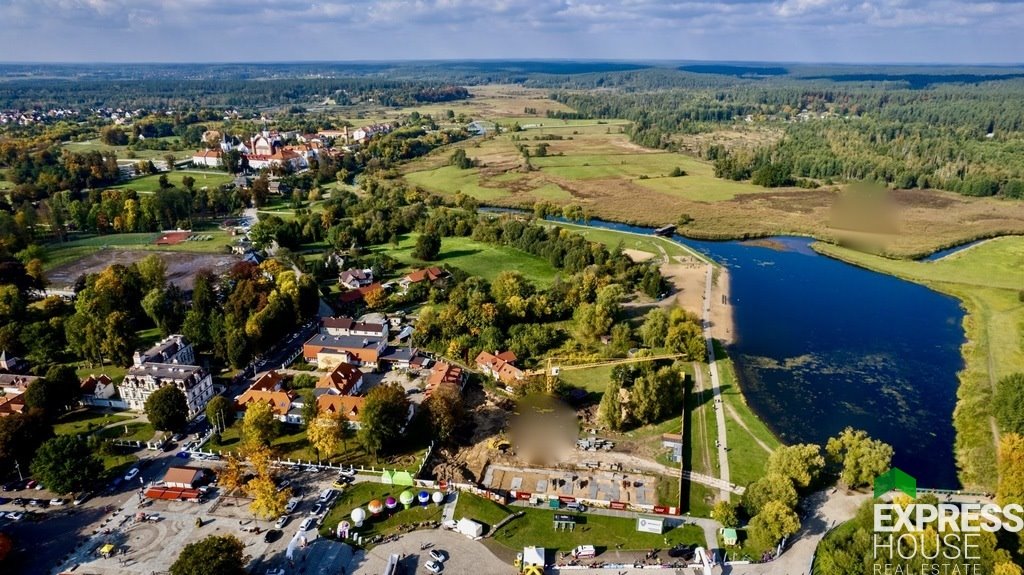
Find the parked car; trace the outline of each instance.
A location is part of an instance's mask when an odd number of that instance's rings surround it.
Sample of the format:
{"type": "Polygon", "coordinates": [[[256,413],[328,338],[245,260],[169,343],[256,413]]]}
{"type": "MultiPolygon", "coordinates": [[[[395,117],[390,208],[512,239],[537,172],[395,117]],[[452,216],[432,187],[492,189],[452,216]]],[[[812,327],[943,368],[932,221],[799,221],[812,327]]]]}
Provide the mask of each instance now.
{"type": "Polygon", "coordinates": [[[27,489],[34,489],[38,484],[39,483],[35,480],[29,480],[25,485],[26,490],[27,489]]]}
{"type": "Polygon", "coordinates": [[[294,511],[302,500],[298,497],[293,497],[288,500],[286,507],[286,512],[290,513],[294,511]]]}
{"type": "Polygon", "coordinates": [[[275,528],[280,529],[287,525],[290,519],[290,515],[283,515],[279,517],[275,523],[275,528]]]}
{"type": "Polygon", "coordinates": [[[430,557],[434,560],[442,563],[447,560],[447,554],[441,550],[431,549],[429,553],[430,557]]]}
{"type": "Polygon", "coordinates": [[[125,482],[131,481],[137,477],[140,471],[137,467],[132,467],[124,477],[125,482]]]}
{"type": "Polygon", "coordinates": [[[77,506],[82,504],[92,497],[95,494],[89,490],[78,495],[73,501],[73,505],[77,506]]]}
{"type": "Polygon", "coordinates": [[[13,521],[19,521],[24,518],[25,514],[24,512],[13,511],[6,513],[5,517],[13,521]]]}
{"type": "Polygon", "coordinates": [[[38,499],[31,499],[28,503],[28,505],[32,506],[43,507],[47,507],[48,503],[44,500],[38,499]]]}
{"type": "Polygon", "coordinates": [[[313,516],[318,516],[321,512],[326,510],[324,504],[317,503],[311,509],[309,514],[313,516]]]}
{"type": "Polygon", "coordinates": [[[57,497],[56,498],[52,498],[48,503],[52,506],[62,506],[67,503],[67,500],[57,497]]]}
{"type": "Polygon", "coordinates": [[[287,488],[291,485],[291,481],[287,479],[286,479],[282,481],[277,485],[277,491],[281,491],[287,488]]]}
{"type": "Polygon", "coordinates": [[[15,498],[10,502],[14,505],[19,506],[24,506],[26,501],[22,498],[18,497],[19,498],[15,498]]]}
{"type": "Polygon", "coordinates": [[[336,493],[334,489],[328,488],[322,491],[319,496],[318,501],[321,503],[326,503],[330,501],[335,497],[336,493]]]}
{"type": "Polygon", "coordinates": [[[314,527],[316,523],[316,517],[307,517],[300,525],[300,532],[305,532],[314,527]]]}
{"type": "Polygon", "coordinates": [[[269,529],[264,535],[264,543],[271,543],[278,540],[283,534],[282,530],[276,529],[269,529]]]}
{"type": "Polygon", "coordinates": [[[24,482],[20,480],[15,480],[4,484],[2,488],[4,492],[5,491],[12,491],[21,490],[24,486],[24,482]]]}
{"type": "Polygon", "coordinates": [[[441,573],[443,569],[443,564],[435,561],[430,561],[425,564],[426,570],[431,573],[436,574],[434,575],[441,573]]]}
{"type": "Polygon", "coordinates": [[[584,504],[576,502],[570,502],[566,504],[566,509],[582,513],[582,512],[586,512],[587,508],[584,504]]]}
{"type": "Polygon", "coordinates": [[[305,471],[309,473],[318,473],[320,470],[320,468],[316,466],[312,465],[307,465],[302,469],[305,471]]]}
{"type": "Polygon", "coordinates": [[[172,436],[172,441],[178,442],[182,440],[186,437],[185,434],[181,433],[177,433],[172,436]]]}
{"type": "Polygon", "coordinates": [[[37,491],[40,491],[45,489],[45,487],[43,484],[39,483],[37,483],[34,487],[33,489],[37,491]]]}

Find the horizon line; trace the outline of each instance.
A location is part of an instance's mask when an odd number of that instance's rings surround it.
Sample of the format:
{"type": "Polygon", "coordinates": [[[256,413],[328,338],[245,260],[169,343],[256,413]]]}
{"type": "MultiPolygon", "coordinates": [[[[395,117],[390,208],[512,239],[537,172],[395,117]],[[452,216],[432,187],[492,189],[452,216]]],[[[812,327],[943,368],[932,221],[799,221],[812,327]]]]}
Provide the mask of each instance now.
{"type": "Polygon", "coordinates": [[[802,65],[839,66],[895,66],[900,67],[913,66],[936,67],[970,66],[985,67],[1024,67],[1024,61],[1010,62],[1000,62],[882,61],[824,61],[802,60],[755,60],[733,59],[714,60],[702,59],[636,58],[525,58],[503,57],[499,58],[424,58],[325,60],[230,60],[218,61],[102,60],[76,61],[54,60],[0,60],[0,66],[32,65],[41,66],[131,65],[135,66],[182,65],[204,66],[219,65],[345,64],[349,65],[366,64],[434,64],[472,62],[489,63],[517,62],[536,63],[605,63],[658,65],[688,63],[802,65]]]}

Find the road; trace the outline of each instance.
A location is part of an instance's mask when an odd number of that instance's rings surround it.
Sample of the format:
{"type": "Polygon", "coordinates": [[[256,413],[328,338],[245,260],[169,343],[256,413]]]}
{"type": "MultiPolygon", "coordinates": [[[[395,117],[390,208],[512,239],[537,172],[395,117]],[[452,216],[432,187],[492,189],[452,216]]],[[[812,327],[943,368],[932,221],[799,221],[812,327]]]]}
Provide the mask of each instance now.
{"type": "MultiPolygon", "coordinates": [[[[720,468],[720,477],[723,482],[731,485],[728,455],[728,446],[727,433],[723,406],[718,368],[714,352],[713,339],[711,331],[711,295],[713,279],[713,266],[708,263],[704,299],[702,323],[706,341],[709,363],[713,403],[716,415],[718,430],[718,453],[720,468]]],[[[725,501],[730,501],[730,490],[720,489],[720,498],[725,501]]]]}

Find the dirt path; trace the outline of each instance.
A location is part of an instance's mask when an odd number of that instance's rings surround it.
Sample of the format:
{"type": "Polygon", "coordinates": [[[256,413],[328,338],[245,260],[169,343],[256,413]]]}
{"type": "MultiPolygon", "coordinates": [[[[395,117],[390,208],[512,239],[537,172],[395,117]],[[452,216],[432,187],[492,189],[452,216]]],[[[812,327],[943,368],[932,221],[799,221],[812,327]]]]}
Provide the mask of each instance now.
{"type": "MultiPolygon", "coordinates": [[[[703,405],[698,405],[696,408],[701,428],[700,435],[701,458],[703,465],[703,470],[710,474],[714,472],[714,468],[711,460],[710,447],[708,439],[706,417],[706,411],[703,405]]],[[[704,391],[703,365],[698,362],[693,362],[693,366],[695,377],[695,384],[694,389],[703,399],[704,391]]],[[[691,431],[691,438],[695,435],[691,431]]]]}
{"type": "Polygon", "coordinates": [[[749,428],[741,418],[731,404],[723,403],[729,415],[740,427],[744,429],[757,444],[768,453],[770,454],[774,451],[769,446],[754,435],[749,428]]]}

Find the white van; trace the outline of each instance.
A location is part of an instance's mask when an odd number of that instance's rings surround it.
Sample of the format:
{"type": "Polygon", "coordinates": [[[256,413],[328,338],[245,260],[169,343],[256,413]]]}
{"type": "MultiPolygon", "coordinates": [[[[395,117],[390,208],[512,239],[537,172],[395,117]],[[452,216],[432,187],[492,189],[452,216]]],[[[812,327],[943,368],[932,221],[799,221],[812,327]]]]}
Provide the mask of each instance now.
{"type": "Polygon", "coordinates": [[[590,545],[582,545],[578,546],[572,550],[572,556],[576,559],[588,559],[596,557],[596,551],[594,546],[590,545]]]}
{"type": "Polygon", "coordinates": [[[335,489],[327,488],[322,491],[319,496],[318,501],[321,503],[326,503],[330,502],[333,498],[335,494],[335,489]]]}

